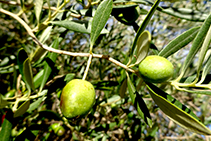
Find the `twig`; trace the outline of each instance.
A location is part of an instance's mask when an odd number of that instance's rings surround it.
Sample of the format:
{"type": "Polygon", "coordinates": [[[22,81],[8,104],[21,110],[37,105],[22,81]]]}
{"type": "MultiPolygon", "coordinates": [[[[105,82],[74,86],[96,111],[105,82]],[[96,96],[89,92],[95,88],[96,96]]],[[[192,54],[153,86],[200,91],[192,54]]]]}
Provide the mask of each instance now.
{"type": "MultiPolygon", "coordinates": [[[[89,57],[90,55],[90,53],[77,53],[66,51],[61,50],[48,47],[49,46],[44,45],[40,42],[39,41],[34,34],[31,28],[19,17],[15,14],[5,10],[1,8],[0,7],[0,12],[8,15],[12,17],[18,21],[23,27],[24,25],[24,27],[28,33],[32,38],[35,43],[44,49],[50,52],[54,52],[55,53],[67,55],[77,57],[77,56],[80,57],[89,57]]],[[[125,65],[118,61],[107,55],[96,54],[92,54],[92,57],[96,58],[100,58],[105,59],[125,69],[126,70],[136,74],[138,73],[134,70],[130,68],[126,65],[125,65]]]]}

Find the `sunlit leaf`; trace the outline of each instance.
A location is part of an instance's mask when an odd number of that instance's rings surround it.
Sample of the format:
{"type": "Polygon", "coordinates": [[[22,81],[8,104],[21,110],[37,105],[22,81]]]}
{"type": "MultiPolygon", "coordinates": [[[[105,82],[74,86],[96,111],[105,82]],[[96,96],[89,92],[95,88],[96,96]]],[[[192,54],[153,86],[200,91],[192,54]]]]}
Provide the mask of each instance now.
{"type": "Polygon", "coordinates": [[[138,39],[141,34],[145,29],[149,22],[151,18],[154,14],[154,13],[156,10],[156,9],[158,6],[160,2],[160,0],[156,0],[152,7],[145,18],[138,30],[132,45],[132,47],[130,51],[130,57],[134,51],[135,48],[137,44],[138,39]]]}
{"type": "Polygon", "coordinates": [[[199,30],[198,34],[196,36],[192,44],[192,45],[191,49],[190,49],[185,61],[181,69],[181,72],[179,78],[181,78],[184,74],[187,69],[193,60],[194,57],[201,47],[203,42],[208,30],[209,30],[211,23],[211,13],[208,18],[205,20],[203,24],[199,30]]]}
{"type": "Polygon", "coordinates": [[[37,88],[39,87],[43,79],[44,69],[41,70],[41,71],[36,74],[33,80],[34,80],[34,87],[37,88]]]}
{"type": "MultiPolygon", "coordinates": [[[[91,26],[92,22],[91,21],[79,20],[81,21],[77,20],[66,20],[64,21],[54,21],[50,22],[54,25],[57,25],[68,29],[72,31],[76,31],[77,32],[90,34],[91,32],[91,26]]],[[[105,34],[109,32],[109,31],[104,28],[103,29],[100,33],[101,34],[105,34]]]]}
{"type": "Polygon", "coordinates": [[[92,21],[90,42],[91,46],[93,46],[98,37],[99,36],[107,21],[110,16],[112,10],[113,0],[105,0],[101,2],[96,11],[92,21]]]}
{"type": "Polygon", "coordinates": [[[136,60],[135,64],[138,64],[147,56],[150,45],[151,40],[151,36],[149,32],[148,31],[144,31],[140,36],[137,42],[137,46],[136,50],[137,54],[136,52],[137,62],[136,60]]]}
{"type": "Polygon", "coordinates": [[[211,41],[211,25],[206,35],[200,51],[199,58],[197,64],[197,72],[198,76],[201,70],[202,65],[204,61],[204,59],[206,55],[208,49],[211,41]]]}
{"type": "Polygon", "coordinates": [[[31,112],[36,109],[40,106],[41,102],[43,102],[47,97],[43,95],[43,96],[37,99],[37,100],[30,104],[29,108],[28,108],[27,112],[31,112]]]}
{"type": "Polygon", "coordinates": [[[155,102],[164,113],[171,119],[181,126],[193,132],[194,132],[205,135],[211,135],[211,131],[204,125],[200,122],[198,118],[191,110],[174,98],[160,89],[154,85],[150,83],[146,82],[147,84],[147,86],[150,91],[151,96],[155,102]]]}
{"type": "Polygon", "coordinates": [[[40,22],[40,17],[42,9],[43,4],[43,0],[35,0],[34,5],[35,3],[35,13],[38,25],[40,22]]]}
{"type": "Polygon", "coordinates": [[[194,39],[197,34],[200,27],[194,27],[190,29],[180,35],[173,40],[168,44],[167,43],[166,47],[161,50],[158,55],[161,56],[165,57],[166,58],[171,55],[178,51],[179,50],[184,47],[188,44],[194,39]]]}

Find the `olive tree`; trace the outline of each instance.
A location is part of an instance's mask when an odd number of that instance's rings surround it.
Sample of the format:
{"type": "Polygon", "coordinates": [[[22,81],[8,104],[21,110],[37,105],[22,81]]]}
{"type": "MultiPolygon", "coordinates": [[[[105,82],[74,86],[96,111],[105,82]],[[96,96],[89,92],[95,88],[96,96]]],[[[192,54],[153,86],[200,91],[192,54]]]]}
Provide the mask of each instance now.
{"type": "Polygon", "coordinates": [[[209,127],[211,121],[209,116],[211,88],[210,77],[211,59],[210,54],[211,26],[210,1],[182,1],[138,0],[134,1],[116,0],[89,1],[79,0],[25,0],[16,1],[9,0],[0,2],[0,15],[1,19],[0,30],[1,46],[0,67],[1,85],[0,114],[2,118],[0,137],[3,141],[12,140],[121,140],[162,140],[166,139],[203,140],[208,139],[207,135],[211,135],[209,127]],[[153,60],[146,60],[150,56],[153,60]]]}

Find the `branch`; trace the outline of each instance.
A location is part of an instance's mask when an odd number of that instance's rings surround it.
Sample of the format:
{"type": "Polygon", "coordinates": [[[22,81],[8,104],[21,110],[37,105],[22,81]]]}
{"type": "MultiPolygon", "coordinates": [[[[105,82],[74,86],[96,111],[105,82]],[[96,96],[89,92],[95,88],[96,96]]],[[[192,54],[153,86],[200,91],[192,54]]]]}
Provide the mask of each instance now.
{"type": "MultiPolygon", "coordinates": [[[[32,38],[35,43],[42,48],[50,52],[54,52],[55,53],[67,55],[77,57],[77,56],[80,57],[89,57],[90,55],[90,53],[77,53],[66,51],[61,50],[52,48],[42,44],[36,37],[33,32],[31,28],[19,17],[15,14],[5,10],[1,8],[0,7],[0,12],[8,15],[14,18],[15,19],[25,28],[28,33],[32,38]]],[[[100,58],[105,59],[123,68],[128,71],[133,72],[131,73],[136,73],[138,76],[138,73],[134,70],[128,67],[127,65],[123,64],[120,62],[112,58],[108,55],[92,54],[92,57],[96,58],[100,58]]]]}

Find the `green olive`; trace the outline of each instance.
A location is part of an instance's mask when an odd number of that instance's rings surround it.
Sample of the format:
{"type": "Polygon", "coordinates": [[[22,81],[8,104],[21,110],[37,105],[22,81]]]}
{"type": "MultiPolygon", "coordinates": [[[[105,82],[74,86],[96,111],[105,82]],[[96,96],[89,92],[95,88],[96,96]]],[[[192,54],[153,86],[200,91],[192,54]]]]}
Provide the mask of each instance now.
{"type": "Polygon", "coordinates": [[[67,84],[63,89],[62,91],[60,105],[61,110],[63,114],[66,118],[70,118],[79,117],[87,114],[91,109],[94,104],[95,100],[95,90],[92,84],[89,82],[85,80],[78,79],[74,79],[67,83],[67,84]]]}
{"type": "Polygon", "coordinates": [[[53,130],[56,135],[60,136],[64,135],[65,131],[64,127],[59,124],[61,123],[53,123],[50,127],[49,131],[50,130],[53,130]]]}
{"type": "Polygon", "coordinates": [[[139,71],[143,79],[148,82],[155,83],[159,83],[164,82],[171,78],[174,72],[174,68],[171,62],[169,61],[165,58],[160,56],[154,55],[149,55],[151,56],[147,56],[139,65],[139,71]]]}

